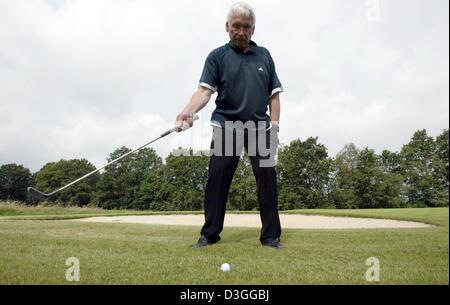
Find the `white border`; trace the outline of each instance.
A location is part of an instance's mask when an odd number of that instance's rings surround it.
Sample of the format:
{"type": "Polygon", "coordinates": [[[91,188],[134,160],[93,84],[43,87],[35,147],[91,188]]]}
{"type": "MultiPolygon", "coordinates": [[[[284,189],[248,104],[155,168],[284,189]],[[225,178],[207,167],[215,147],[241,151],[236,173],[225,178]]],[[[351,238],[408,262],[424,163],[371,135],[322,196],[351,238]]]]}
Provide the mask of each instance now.
{"type": "Polygon", "coordinates": [[[203,82],[199,84],[199,86],[207,88],[213,91],[213,92],[217,92],[217,89],[219,88],[215,87],[214,87],[206,83],[203,82]]]}
{"type": "Polygon", "coordinates": [[[279,88],[274,89],[271,94],[270,97],[271,97],[275,94],[281,92],[283,92],[283,90],[280,86],[279,88]]]}

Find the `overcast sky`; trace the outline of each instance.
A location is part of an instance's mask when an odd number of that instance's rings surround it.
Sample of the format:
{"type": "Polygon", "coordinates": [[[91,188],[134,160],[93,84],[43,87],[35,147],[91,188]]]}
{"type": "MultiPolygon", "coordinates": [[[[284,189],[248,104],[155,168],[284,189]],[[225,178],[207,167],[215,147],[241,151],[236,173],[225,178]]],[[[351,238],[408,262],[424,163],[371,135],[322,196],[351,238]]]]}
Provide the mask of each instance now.
{"type": "MultiPolygon", "coordinates": [[[[0,0],[0,164],[17,163],[36,171],[48,162],[84,157],[97,166],[103,165],[109,153],[124,145],[131,148],[140,146],[173,126],[176,114],[182,110],[197,87],[205,59],[209,52],[229,41],[225,28],[225,20],[229,8],[235,1],[192,0],[188,1],[148,0],[0,0]]],[[[373,148],[378,153],[385,149],[398,152],[417,129],[427,129],[429,135],[438,136],[449,124],[449,0],[285,0],[278,1],[254,0],[249,2],[256,10],[256,30],[253,40],[269,49],[275,61],[277,71],[286,91],[281,96],[280,142],[286,144],[295,139],[305,140],[312,135],[327,147],[332,157],[347,143],[352,142],[357,146],[373,148]]],[[[214,98],[200,113],[200,119],[193,129],[181,134],[174,134],[155,143],[153,147],[162,158],[179,145],[208,149],[211,136],[209,121],[214,106],[214,98]]]]}

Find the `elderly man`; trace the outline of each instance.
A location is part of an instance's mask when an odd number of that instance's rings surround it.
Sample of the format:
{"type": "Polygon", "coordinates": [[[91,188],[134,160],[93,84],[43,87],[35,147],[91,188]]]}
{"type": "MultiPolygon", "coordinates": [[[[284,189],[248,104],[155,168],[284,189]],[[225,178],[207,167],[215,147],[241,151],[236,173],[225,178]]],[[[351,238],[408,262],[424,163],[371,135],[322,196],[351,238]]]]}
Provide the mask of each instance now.
{"type": "Polygon", "coordinates": [[[211,153],[208,178],[204,198],[205,222],[200,233],[202,235],[194,247],[200,248],[218,242],[223,228],[228,193],[243,147],[247,150],[256,180],[262,227],[260,239],[262,245],[281,249],[280,237],[281,229],[278,211],[277,184],[274,156],[279,142],[278,137],[280,110],[280,102],[279,93],[283,91],[282,86],[277,76],[274,63],[268,50],[259,46],[251,40],[255,30],[255,15],[253,9],[245,3],[237,3],[231,7],[225,27],[231,42],[212,51],[206,59],[198,90],[194,93],[189,103],[176,118],[176,125],[193,124],[193,115],[202,109],[209,101],[213,93],[217,92],[216,108],[212,114],[213,138],[211,144],[211,153]],[[270,108],[270,117],[267,113],[270,108]]]}

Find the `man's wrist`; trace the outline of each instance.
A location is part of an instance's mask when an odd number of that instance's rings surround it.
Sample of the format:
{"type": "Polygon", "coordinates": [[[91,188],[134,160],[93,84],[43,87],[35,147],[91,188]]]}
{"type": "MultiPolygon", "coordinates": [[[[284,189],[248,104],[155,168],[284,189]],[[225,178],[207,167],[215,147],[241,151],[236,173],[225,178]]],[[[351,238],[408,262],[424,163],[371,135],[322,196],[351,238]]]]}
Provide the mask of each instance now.
{"type": "Polygon", "coordinates": [[[277,121],[271,121],[272,126],[276,128],[277,131],[279,131],[279,122],[277,121]]]}

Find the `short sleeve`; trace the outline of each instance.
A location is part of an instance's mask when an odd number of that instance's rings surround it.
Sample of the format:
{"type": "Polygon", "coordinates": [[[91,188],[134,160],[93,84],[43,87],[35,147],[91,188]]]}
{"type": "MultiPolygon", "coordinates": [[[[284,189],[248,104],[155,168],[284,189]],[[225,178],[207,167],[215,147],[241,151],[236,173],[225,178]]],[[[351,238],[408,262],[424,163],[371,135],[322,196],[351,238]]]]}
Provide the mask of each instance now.
{"type": "Polygon", "coordinates": [[[208,56],[205,62],[205,63],[200,80],[199,86],[204,87],[205,87],[216,92],[218,88],[218,63],[216,54],[213,50],[208,56]]]}
{"type": "Polygon", "coordinates": [[[269,52],[268,55],[270,63],[270,89],[269,87],[270,92],[269,93],[271,98],[274,94],[284,91],[281,83],[276,72],[276,70],[274,62],[269,52]]]}

